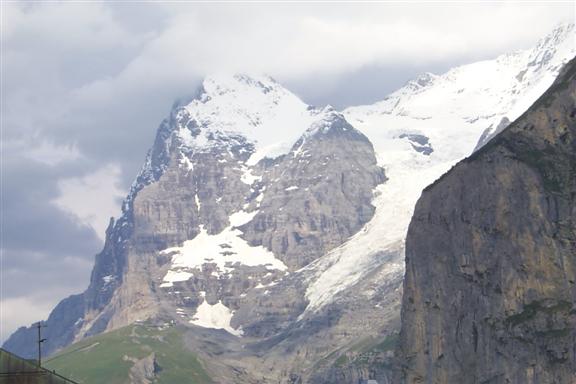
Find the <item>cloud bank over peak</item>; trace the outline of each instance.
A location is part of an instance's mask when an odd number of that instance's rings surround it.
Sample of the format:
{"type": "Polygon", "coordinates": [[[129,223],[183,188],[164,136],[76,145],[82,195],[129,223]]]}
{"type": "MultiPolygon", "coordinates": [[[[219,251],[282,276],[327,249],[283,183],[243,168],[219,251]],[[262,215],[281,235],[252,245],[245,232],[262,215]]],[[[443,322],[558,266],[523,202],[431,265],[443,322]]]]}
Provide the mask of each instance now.
{"type": "MultiPolygon", "coordinates": [[[[192,94],[204,76],[216,72],[263,72],[271,75],[311,104],[343,106],[375,102],[421,72],[442,72],[454,66],[529,47],[559,23],[575,19],[573,3],[525,3],[511,2],[469,3],[295,3],[281,2],[236,4],[226,3],[117,3],[103,2],[2,2],[2,84],[3,220],[5,224],[2,278],[5,282],[0,298],[3,308],[0,323],[14,325],[39,315],[23,316],[23,304],[41,300],[47,309],[62,296],[82,290],[86,284],[93,256],[102,244],[100,229],[119,205],[118,197],[126,191],[143,161],[158,126],[175,99],[192,94]],[[88,190],[98,195],[88,211],[81,202],[88,190]],[[18,310],[11,311],[6,303],[18,304],[18,310]]],[[[2,328],[0,340],[13,329],[2,328]]]]}

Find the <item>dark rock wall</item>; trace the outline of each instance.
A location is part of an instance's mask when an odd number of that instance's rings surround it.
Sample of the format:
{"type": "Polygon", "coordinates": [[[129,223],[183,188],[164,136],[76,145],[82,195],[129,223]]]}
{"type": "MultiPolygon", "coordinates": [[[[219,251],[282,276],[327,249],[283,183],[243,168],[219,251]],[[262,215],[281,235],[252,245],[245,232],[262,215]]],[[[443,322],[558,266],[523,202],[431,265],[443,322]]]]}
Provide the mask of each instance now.
{"type": "Polygon", "coordinates": [[[404,383],[576,383],[576,64],[574,60],[568,64],[552,87],[521,117],[475,154],[460,163],[424,192],[417,205],[408,233],[406,247],[406,271],[402,312],[401,350],[404,366],[404,383]]]}

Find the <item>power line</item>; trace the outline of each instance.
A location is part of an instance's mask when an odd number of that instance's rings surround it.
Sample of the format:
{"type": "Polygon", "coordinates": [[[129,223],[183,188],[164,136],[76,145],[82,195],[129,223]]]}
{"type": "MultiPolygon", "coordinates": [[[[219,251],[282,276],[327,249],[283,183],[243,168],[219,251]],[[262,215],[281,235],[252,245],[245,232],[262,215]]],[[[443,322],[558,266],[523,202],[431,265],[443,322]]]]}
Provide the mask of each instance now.
{"type": "MultiPolygon", "coordinates": [[[[73,384],[81,384],[73,380],[65,377],[57,373],[53,370],[51,371],[37,365],[37,369],[33,370],[25,370],[26,368],[20,371],[16,371],[0,372],[0,378],[21,377],[29,377],[50,376],[54,376],[68,383],[73,384]]],[[[26,369],[30,369],[34,367],[33,363],[18,356],[4,349],[0,348],[0,353],[5,354],[15,360],[24,362],[28,368],[26,369]]]]}
{"type": "Polygon", "coordinates": [[[52,375],[57,377],[69,383],[74,384],[81,384],[77,382],[63,376],[59,374],[54,371],[50,371],[43,368],[41,370],[35,371],[26,371],[4,372],[0,373],[0,378],[7,377],[27,377],[32,376],[32,377],[52,375]]]}
{"type": "Polygon", "coordinates": [[[5,377],[24,376],[43,376],[48,374],[48,372],[44,371],[16,371],[14,372],[0,372],[0,377],[5,377]]]}
{"type": "Polygon", "coordinates": [[[46,363],[51,362],[55,360],[68,355],[72,353],[77,352],[81,350],[86,349],[90,347],[90,345],[86,346],[82,346],[70,351],[60,354],[57,355],[46,360],[45,361],[46,363]]]}

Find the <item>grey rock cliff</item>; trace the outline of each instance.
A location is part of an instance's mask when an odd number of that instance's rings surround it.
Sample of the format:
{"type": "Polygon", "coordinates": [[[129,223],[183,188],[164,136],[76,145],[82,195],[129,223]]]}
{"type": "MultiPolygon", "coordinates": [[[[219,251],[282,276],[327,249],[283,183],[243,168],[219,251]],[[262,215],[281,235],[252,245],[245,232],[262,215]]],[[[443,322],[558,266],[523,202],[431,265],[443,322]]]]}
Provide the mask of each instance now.
{"type": "Polygon", "coordinates": [[[259,211],[253,220],[244,226],[244,237],[253,245],[263,245],[269,249],[290,267],[297,269],[305,266],[331,249],[341,244],[364,225],[373,216],[374,208],[371,203],[375,186],[386,180],[383,169],[377,166],[373,147],[369,140],[352,126],[339,114],[333,111],[323,125],[304,135],[296,142],[289,154],[273,162],[265,162],[261,165],[264,189],[259,211]]]}
{"type": "Polygon", "coordinates": [[[574,383],[576,379],[576,209],[576,61],[572,59],[549,90],[523,115],[471,157],[461,162],[423,193],[417,205],[409,230],[406,246],[406,271],[402,309],[401,353],[404,365],[403,383],[510,383],[515,384],[574,383]]]}

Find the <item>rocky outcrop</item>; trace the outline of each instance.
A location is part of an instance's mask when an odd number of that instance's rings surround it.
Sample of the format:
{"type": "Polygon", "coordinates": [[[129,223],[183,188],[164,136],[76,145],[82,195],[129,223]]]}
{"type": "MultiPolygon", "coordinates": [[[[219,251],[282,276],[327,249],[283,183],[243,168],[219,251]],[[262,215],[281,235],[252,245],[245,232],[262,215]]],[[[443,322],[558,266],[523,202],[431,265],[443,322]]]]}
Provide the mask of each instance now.
{"type": "Polygon", "coordinates": [[[576,214],[576,61],[572,59],[549,90],[523,115],[471,157],[461,162],[423,193],[418,203],[409,229],[406,246],[406,271],[402,312],[401,352],[404,365],[404,383],[573,383],[576,376],[576,214]]]}
{"type": "Polygon", "coordinates": [[[492,124],[485,130],[480,137],[474,151],[476,151],[487,143],[494,137],[504,130],[510,123],[510,121],[507,117],[503,117],[498,124],[492,124]]]}
{"type": "Polygon", "coordinates": [[[133,363],[133,365],[130,369],[129,374],[129,380],[130,384],[150,384],[154,382],[157,376],[156,374],[160,369],[156,361],[155,353],[152,353],[147,356],[140,359],[124,355],[124,360],[133,363]]]}

